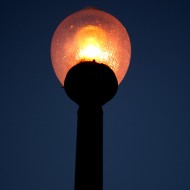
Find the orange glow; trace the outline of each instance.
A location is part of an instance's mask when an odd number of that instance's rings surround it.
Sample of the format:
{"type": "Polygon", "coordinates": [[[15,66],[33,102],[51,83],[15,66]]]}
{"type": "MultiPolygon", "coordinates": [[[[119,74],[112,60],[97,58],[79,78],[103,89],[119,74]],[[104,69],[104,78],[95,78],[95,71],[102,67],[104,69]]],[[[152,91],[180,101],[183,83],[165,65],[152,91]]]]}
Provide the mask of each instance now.
{"type": "Polygon", "coordinates": [[[106,44],[106,32],[100,28],[96,26],[92,26],[90,25],[80,29],[76,34],[75,38],[76,42],[79,46],[79,49],[76,56],[77,58],[78,59],[82,61],[92,61],[94,60],[98,62],[106,61],[108,57],[109,52],[106,52],[105,48],[104,48],[106,44]]]}
{"type": "Polygon", "coordinates": [[[64,81],[67,74],[70,69],[75,65],[83,61],[91,61],[95,60],[97,63],[101,63],[106,65],[111,68],[114,72],[118,81],[118,85],[122,81],[127,71],[130,62],[131,52],[131,47],[130,40],[128,34],[126,30],[120,22],[114,17],[106,12],[95,9],[90,8],[88,9],[84,9],[73,14],[64,19],[57,28],[53,36],[51,47],[51,54],[52,64],[55,72],[60,82],[64,85],[64,81]]]}

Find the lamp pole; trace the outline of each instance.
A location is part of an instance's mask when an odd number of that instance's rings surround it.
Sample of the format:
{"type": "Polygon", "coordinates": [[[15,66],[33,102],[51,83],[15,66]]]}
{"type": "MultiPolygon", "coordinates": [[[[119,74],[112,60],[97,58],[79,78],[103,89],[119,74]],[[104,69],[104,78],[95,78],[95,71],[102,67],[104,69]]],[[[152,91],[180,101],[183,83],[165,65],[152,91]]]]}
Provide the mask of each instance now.
{"type": "Polygon", "coordinates": [[[108,101],[116,94],[118,86],[117,80],[115,75],[113,71],[107,66],[103,64],[99,64],[94,61],[92,62],[82,62],[73,67],[68,73],[65,80],[65,90],[68,96],[79,105],[78,113],[77,140],[76,157],[75,180],[75,190],[90,190],[103,190],[103,114],[102,105],[108,101]]]}
{"type": "Polygon", "coordinates": [[[84,9],[69,16],[61,22],[54,33],[51,45],[51,57],[54,70],[66,93],[71,99],[79,105],[78,113],[77,132],[76,160],[75,175],[75,190],[103,190],[103,113],[102,106],[107,102],[113,98],[117,91],[119,83],[122,81],[128,69],[131,53],[130,39],[126,30],[120,22],[114,17],[108,13],[92,8],[84,9]]]}
{"type": "Polygon", "coordinates": [[[103,113],[101,105],[96,106],[88,105],[80,105],[78,111],[78,116],[77,139],[76,157],[75,180],[75,190],[90,190],[88,189],[95,190],[103,190],[103,113]]]}

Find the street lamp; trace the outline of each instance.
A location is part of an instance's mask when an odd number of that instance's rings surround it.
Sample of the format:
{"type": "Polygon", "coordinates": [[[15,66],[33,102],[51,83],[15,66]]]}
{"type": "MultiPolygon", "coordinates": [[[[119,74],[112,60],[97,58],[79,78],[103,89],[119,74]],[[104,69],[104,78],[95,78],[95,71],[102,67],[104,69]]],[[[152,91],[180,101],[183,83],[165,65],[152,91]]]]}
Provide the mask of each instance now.
{"type": "Polygon", "coordinates": [[[116,94],[118,86],[123,79],[128,69],[131,53],[131,49],[130,40],[127,32],[123,25],[113,16],[103,11],[92,8],[88,8],[79,11],[69,16],[62,21],[54,33],[51,45],[51,57],[54,70],[60,82],[64,88],[68,96],[79,105],[78,114],[77,140],[75,178],[75,190],[102,190],[103,186],[103,115],[102,106],[116,94]]]}

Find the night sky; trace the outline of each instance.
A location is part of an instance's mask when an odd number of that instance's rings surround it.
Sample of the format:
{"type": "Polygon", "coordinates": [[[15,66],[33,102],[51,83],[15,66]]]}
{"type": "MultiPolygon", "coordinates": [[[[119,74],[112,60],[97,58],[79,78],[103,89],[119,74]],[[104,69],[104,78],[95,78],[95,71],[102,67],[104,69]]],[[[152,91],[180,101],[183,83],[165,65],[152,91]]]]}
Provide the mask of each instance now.
{"type": "Polygon", "coordinates": [[[5,1],[0,2],[0,49],[1,55],[0,82],[1,86],[0,95],[0,190],[74,190],[74,179],[77,112],[78,106],[68,98],[56,77],[51,64],[50,53],[50,45],[53,33],[59,23],[68,15],[87,6],[95,6],[110,13],[119,19],[127,29],[131,40],[132,48],[132,57],[129,69],[125,78],[121,84],[115,97],[103,107],[104,111],[104,190],[190,190],[190,69],[190,0],[128,0],[76,1],[69,0],[25,1],[5,1]]]}

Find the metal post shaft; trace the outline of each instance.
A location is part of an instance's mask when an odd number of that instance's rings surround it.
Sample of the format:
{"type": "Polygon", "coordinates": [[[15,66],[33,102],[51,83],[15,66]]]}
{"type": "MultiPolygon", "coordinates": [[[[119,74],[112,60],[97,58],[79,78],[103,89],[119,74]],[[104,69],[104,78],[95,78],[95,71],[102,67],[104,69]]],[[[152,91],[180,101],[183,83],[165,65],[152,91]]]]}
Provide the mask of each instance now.
{"type": "Polygon", "coordinates": [[[75,182],[75,190],[103,190],[103,112],[101,106],[89,105],[85,105],[83,106],[79,106],[78,113],[78,121],[77,138],[76,159],[75,182]]]}
{"type": "Polygon", "coordinates": [[[95,60],[91,62],[82,62],[72,67],[67,74],[64,85],[65,91],[69,97],[79,105],[78,116],[77,140],[76,157],[75,184],[75,190],[103,190],[103,115],[102,106],[107,102],[113,98],[116,93],[118,88],[118,84],[117,79],[113,71],[107,66],[103,64],[96,63],[95,60]]]}

